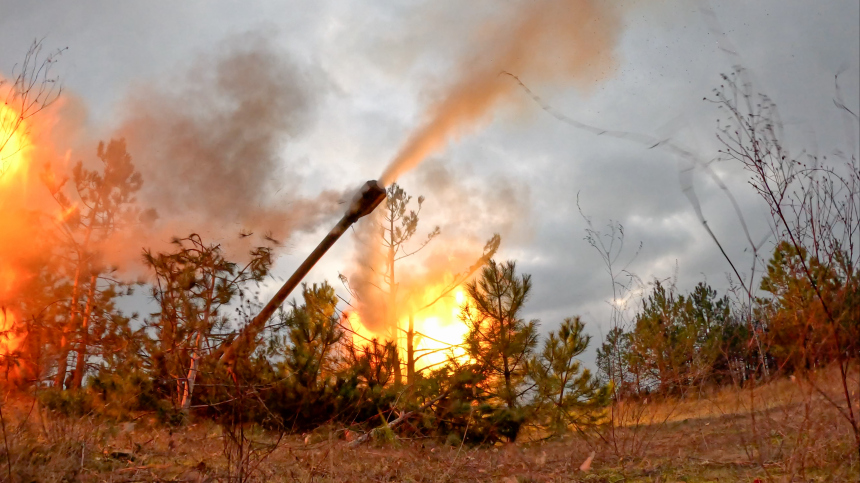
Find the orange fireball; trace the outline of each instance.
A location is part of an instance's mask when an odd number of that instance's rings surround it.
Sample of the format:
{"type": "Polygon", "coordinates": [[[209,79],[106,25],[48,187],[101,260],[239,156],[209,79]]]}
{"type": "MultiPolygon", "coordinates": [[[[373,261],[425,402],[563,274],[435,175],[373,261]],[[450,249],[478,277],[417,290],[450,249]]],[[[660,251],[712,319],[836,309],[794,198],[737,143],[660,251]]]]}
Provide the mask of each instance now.
{"type": "Polygon", "coordinates": [[[26,152],[29,146],[26,140],[26,125],[17,112],[7,105],[0,105],[0,188],[15,180],[16,175],[24,171],[26,152]]]}
{"type": "Polygon", "coordinates": [[[18,219],[16,204],[20,202],[20,186],[26,182],[28,155],[30,147],[27,137],[27,126],[18,113],[7,105],[0,105],[0,223],[4,228],[4,233],[0,235],[0,355],[5,355],[14,351],[20,343],[20,339],[14,332],[16,319],[15,314],[15,297],[19,275],[12,264],[19,251],[20,240],[14,234],[24,232],[24,220],[18,219]]]}
{"type": "MultiPolygon", "coordinates": [[[[468,332],[468,328],[460,319],[460,312],[467,299],[461,287],[440,298],[439,294],[448,288],[441,284],[437,286],[426,286],[421,295],[413,298],[410,305],[423,308],[413,315],[414,333],[415,368],[419,371],[426,368],[434,368],[442,365],[452,356],[459,359],[466,355],[463,345],[463,341],[468,332]]],[[[386,332],[374,332],[364,325],[358,312],[348,312],[346,317],[354,333],[353,341],[360,346],[372,338],[387,339],[391,336],[386,332]]],[[[409,322],[409,316],[404,316],[399,322],[398,348],[401,353],[401,359],[405,361],[407,347],[406,332],[409,322]]],[[[401,308],[400,313],[408,312],[409,308],[401,308]]]]}

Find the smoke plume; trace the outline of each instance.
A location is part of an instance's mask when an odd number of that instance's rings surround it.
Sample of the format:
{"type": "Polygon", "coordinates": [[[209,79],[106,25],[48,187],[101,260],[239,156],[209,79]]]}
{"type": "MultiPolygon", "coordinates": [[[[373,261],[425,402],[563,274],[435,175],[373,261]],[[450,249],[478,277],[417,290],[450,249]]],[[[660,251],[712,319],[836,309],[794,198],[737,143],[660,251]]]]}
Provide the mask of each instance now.
{"type": "Polygon", "coordinates": [[[161,232],[177,235],[176,229],[196,231],[213,238],[230,237],[235,240],[237,233],[269,233],[274,239],[283,239],[293,230],[314,228],[325,218],[335,212],[342,193],[327,191],[313,199],[307,199],[299,192],[302,180],[291,172],[290,141],[302,135],[313,122],[320,83],[316,73],[303,70],[265,36],[248,34],[223,43],[217,55],[205,55],[173,78],[137,89],[127,102],[128,114],[117,134],[125,138],[144,181],[140,197],[141,205],[157,210],[161,232]]]}
{"type": "Polygon", "coordinates": [[[460,75],[438,102],[430,106],[427,112],[427,121],[411,135],[381,176],[381,182],[386,185],[396,180],[404,173],[412,169],[429,155],[443,148],[450,139],[465,134],[486,118],[491,109],[503,102],[510,101],[517,85],[501,73],[509,72],[546,82],[561,82],[587,87],[605,78],[614,66],[613,51],[620,34],[620,22],[618,8],[611,3],[598,0],[539,0],[520,3],[505,23],[488,27],[491,34],[477,49],[460,64],[460,75]]]}
{"type": "MultiPolygon", "coordinates": [[[[512,102],[517,85],[505,72],[515,73],[533,81],[569,85],[587,89],[605,78],[615,66],[613,52],[621,32],[620,11],[613,3],[596,0],[540,0],[521,2],[500,22],[476,29],[485,35],[461,61],[456,78],[437,100],[428,106],[424,122],[406,141],[379,179],[385,185],[389,185],[428,157],[444,148],[448,142],[479,127],[500,104],[512,102]]],[[[487,237],[493,232],[501,232],[504,237],[515,224],[521,228],[527,226],[528,191],[501,177],[477,188],[464,186],[443,166],[423,172],[423,182],[437,195],[448,199],[452,206],[450,226],[479,224],[493,227],[487,237]],[[497,201],[485,205],[488,209],[473,210],[483,198],[497,201]]],[[[372,330],[384,334],[386,300],[379,290],[380,276],[386,269],[379,242],[377,225],[373,219],[363,220],[356,232],[358,251],[356,258],[357,272],[349,279],[358,298],[362,322],[372,330]]],[[[473,235],[465,249],[453,250],[446,244],[442,251],[432,251],[416,277],[419,286],[444,284],[443,279],[481,256],[482,243],[473,235]]],[[[403,285],[404,291],[419,291],[403,285]]]]}

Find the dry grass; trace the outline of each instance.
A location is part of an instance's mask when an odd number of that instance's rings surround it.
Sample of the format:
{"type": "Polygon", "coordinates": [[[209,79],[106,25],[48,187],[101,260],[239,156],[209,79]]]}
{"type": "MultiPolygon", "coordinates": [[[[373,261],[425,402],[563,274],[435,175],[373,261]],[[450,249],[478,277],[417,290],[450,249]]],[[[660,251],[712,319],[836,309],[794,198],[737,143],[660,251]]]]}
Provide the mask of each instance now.
{"type": "MultiPolygon", "coordinates": [[[[521,443],[489,448],[451,447],[430,439],[404,440],[349,449],[340,432],[322,429],[306,438],[298,436],[285,438],[252,472],[249,481],[332,482],[336,481],[475,482],[626,481],[858,481],[860,470],[849,429],[834,409],[805,385],[783,379],[754,390],[723,389],[682,400],[647,403],[648,418],[664,420],[639,454],[620,458],[602,444],[576,438],[540,443],[521,443]],[[597,452],[590,471],[584,472],[578,468],[593,450],[597,452]]],[[[133,423],[110,424],[86,418],[75,420],[40,413],[37,407],[20,403],[3,406],[14,481],[233,481],[224,453],[225,438],[219,425],[199,423],[171,431],[144,417],[133,423]]],[[[0,481],[9,478],[4,442],[0,439],[0,481]]],[[[250,440],[272,442],[274,436],[248,428],[250,440]]],[[[627,426],[620,431],[635,431],[637,427],[627,426]]]]}

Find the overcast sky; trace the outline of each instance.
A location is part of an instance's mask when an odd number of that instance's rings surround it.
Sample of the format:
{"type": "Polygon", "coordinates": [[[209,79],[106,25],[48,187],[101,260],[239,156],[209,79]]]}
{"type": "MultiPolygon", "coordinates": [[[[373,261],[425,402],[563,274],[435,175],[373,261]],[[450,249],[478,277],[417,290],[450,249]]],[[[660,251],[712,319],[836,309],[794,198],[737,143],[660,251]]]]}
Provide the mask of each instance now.
{"type": "MultiPolygon", "coordinates": [[[[0,0],[0,72],[8,74],[36,37],[48,48],[67,48],[57,68],[66,89],[87,106],[87,129],[94,140],[111,136],[125,118],[129,97],[143,88],[187,76],[201,60],[255,36],[268,38],[296,69],[310,101],[304,127],[285,140],[279,154],[284,168],[272,175],[301,195],[312,196],[326,188],[345,191],[377,176],[424,117],[424,110],[457,76],[460,63],[474,54],[474,36],[486,20],[515,1],[410,1],[218,2],[214,1],[78,2],[0,0]]],[[[478,129],[463,135],[399,181],[409,192],[426,196],[421,226],[441,225],[442,235],[434,244],[454,247],[459,239],[482,240],[499,231],[504,242],[497,258],[518,260],[520,270],[533,274],[534,290],[526,316],[542,319],[543,331],[552,330],[566,316],[582,314],[595,337],[606,330],[611,285],[596,252],[583,240],[585,225],[577,210],[576,199],[598,227],[613,219],[624,225],[630,256],[641,240],[643,248],[630,269],[645,280],[672,277],[677,265],[679,289],[686,290],[703,280],[724,291],[729,267],[703,229],[681,188],[678,171],[686,166],[668,152],[576,130],[542,111],[523,94],[519,102],[493,112],[478,129]]],[[[860,4],[857,0],[818,2],[780,0],[713,4],[714,23],[696,2],[629,1],[622,14],[623,29],[615,55],[616,67],[604,80],[586,91],[523,76],[523,80],[555,109],[575,119],[601,127],[676,139],[708,161],[716,156],[716,107],[702,100],[738,62],[748,68],[757,90],[768,93],[781,108],[792,149],[812,148],[825,155],[835,149],[848,150],[840,114],[834,106],[834,75],[839,72],[846,104],[857,113],[860,4]],[[735,57],[720,47],[736,49],[735,57]]],[[[746,244],[725,196],[702,172],[695,173],[695,187],[709,223],[732,257],[747,265],[746,244]]],[[[740,167],[725,162],[714,165],[739,201],[756,240],[767,234],[764,209],[746,184],[740,167]]],[[[316,229],[292,234],[275,270],[279,277],[290,273],[330,227],[326,221],[316,229]]],[[[346,238],[311,272],[310,281],[337,280],[337,273],[350,270],[354,241],[346,238]]]]}

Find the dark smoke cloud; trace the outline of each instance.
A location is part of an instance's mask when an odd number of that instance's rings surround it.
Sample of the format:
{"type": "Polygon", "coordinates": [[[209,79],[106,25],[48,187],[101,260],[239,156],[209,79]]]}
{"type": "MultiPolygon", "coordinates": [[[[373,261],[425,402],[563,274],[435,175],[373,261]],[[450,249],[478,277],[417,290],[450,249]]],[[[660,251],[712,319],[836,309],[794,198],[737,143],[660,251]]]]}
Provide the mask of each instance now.
{"type": "Polygon", "coordinates": [[[326,192],[314,199],[305,199],[298,192],[303,181],[295,174],[295,160],[290,160],[290,142],[303,135],[314,122],[316,102],[324,92],[326,83],[320,74],[297,65],[264,34],[247,34],[219,44],[216,54],[204,55],[176,75],[133,90],[127,103],[127,115],[117,134],[126,138],[136,164],[145,179],[140,198],[142,206],[157,209],[163,230],[200,231],[216,237],[235,236],[240,231],[270,231],[275,238],[284,238],[294,229],[311,229],[336,210],[340,193],[326,192]]]}

